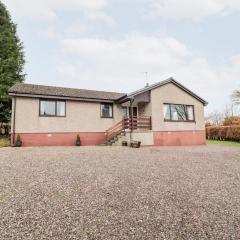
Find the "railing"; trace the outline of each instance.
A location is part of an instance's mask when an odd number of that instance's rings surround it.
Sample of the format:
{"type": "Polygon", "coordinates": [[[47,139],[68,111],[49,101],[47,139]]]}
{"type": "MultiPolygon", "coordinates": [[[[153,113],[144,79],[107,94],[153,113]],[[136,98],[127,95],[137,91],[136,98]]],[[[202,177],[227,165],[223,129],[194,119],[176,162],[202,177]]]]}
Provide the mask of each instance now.
{"type": "Polygon", "coordinates": [[[125,120],[123,120],[117,123],[117,124],[110,128],[106,131],[106,139],[107,141],[113,138],[119,134],[125,131],[125,120]]]}
{"type": "Polygon", "coordinates": [[[130,118],[126,119],[127,123],[127,127],[126,129],[134,130],[139,129],[149,129],[150,131],[151,127],[151,117],[132,117],[134,118],[130,118]]]}
{"type": "Polygon", "coordinates": [[[115,125],[107,130],[106,133],[106,139],[107,141],[110,140],[116,136],[121,133],[124,133],[126,129],[132,130],[141,129],[147,129],[151,130],[151,117],[132,117],[134,118],[129,117],[131,118],[126,118],[119,122],[115,125]]]}

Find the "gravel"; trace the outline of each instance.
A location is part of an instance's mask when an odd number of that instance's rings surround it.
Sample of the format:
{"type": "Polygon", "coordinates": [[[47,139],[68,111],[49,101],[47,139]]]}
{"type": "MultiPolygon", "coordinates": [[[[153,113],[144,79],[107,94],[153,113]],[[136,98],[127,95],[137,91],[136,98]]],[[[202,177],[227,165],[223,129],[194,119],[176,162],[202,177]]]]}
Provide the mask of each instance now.
{"type": "Polygon", "coordinates": [[[174,147],[133,149],[121,147],[56,147],[34,148],[6,148],[0,149],[0,239],[145,239],[240,239],[240,148],[213,145],[198,147],[174,147]]]}

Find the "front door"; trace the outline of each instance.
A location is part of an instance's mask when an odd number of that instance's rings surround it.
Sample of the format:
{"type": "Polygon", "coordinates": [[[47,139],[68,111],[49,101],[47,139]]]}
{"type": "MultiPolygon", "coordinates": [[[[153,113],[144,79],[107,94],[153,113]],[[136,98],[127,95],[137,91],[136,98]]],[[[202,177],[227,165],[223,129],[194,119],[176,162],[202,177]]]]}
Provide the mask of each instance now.
{"type": "Polygon", "coordinates": [[[130,128],[135,129],[137,129],[137,119],[134,118],[137,118],[138,114],[137,107],[132,107],[132,112],[131,109],[129,106],[129,112],[130,124],[130,128]],[[133,118],[130,117],[132,117],[132,113],[133,113],[133,118]]]}
{"type": "MultiPolygon", "coordinates": [[[[133,112],[132,110],[133,114],[133,117],[136,118],[138,114],[137,113],[137,107],[133,107],[133,112]]],[[[129,106],[129,116],[130,118],[132,114],[131,113],[131,109],[129,106]]]]}

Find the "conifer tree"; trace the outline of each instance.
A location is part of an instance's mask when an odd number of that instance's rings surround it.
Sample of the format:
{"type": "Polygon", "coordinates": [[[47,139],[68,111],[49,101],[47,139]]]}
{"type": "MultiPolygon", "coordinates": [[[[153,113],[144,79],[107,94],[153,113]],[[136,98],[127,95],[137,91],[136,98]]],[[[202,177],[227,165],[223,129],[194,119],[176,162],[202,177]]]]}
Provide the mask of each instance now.
{"type": "Polygon", "coordinates": [[[12,21],[9,13],[6,8],[4,4],[0,0],[0,123],[9,122],[11,114],[11,99],[8,95],[8,89],[16,83],[24,81],[25,75],[23,72],[24,64],[25,62],[22,42],[19,39],[16,32],[16,25],[12,21]]]}

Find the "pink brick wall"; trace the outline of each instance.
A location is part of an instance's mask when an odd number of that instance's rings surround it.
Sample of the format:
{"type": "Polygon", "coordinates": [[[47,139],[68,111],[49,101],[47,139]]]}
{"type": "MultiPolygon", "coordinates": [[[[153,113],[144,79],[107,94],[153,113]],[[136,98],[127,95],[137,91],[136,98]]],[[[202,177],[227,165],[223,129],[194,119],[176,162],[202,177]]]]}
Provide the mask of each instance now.
{"type": "MultiPolygon", "coordinates": [[[[24,134],[19,134],[23,143],[23,146],[74,146],[76,141],[76,138],[78,133],[48,133],[50,134],[44,133],[22,133],[24,134]]],[[[97,145],[103,143],[105,140],[105,133],[99,132],[101,133],[94,133],[90,132],[92,133],[79,133],[82,145],[84,146],[91,145],[97,145]]],[[[16,138],[17,134],[15,134],[16,138]]]]}
{"type": "Polygon", "coordinates": [[[200,145],[204,145],[206,144],[206,140],[205,131],[178,131],[174,132],[154,132],[154,145],[157,146],[185,146],[200,145]]]}

